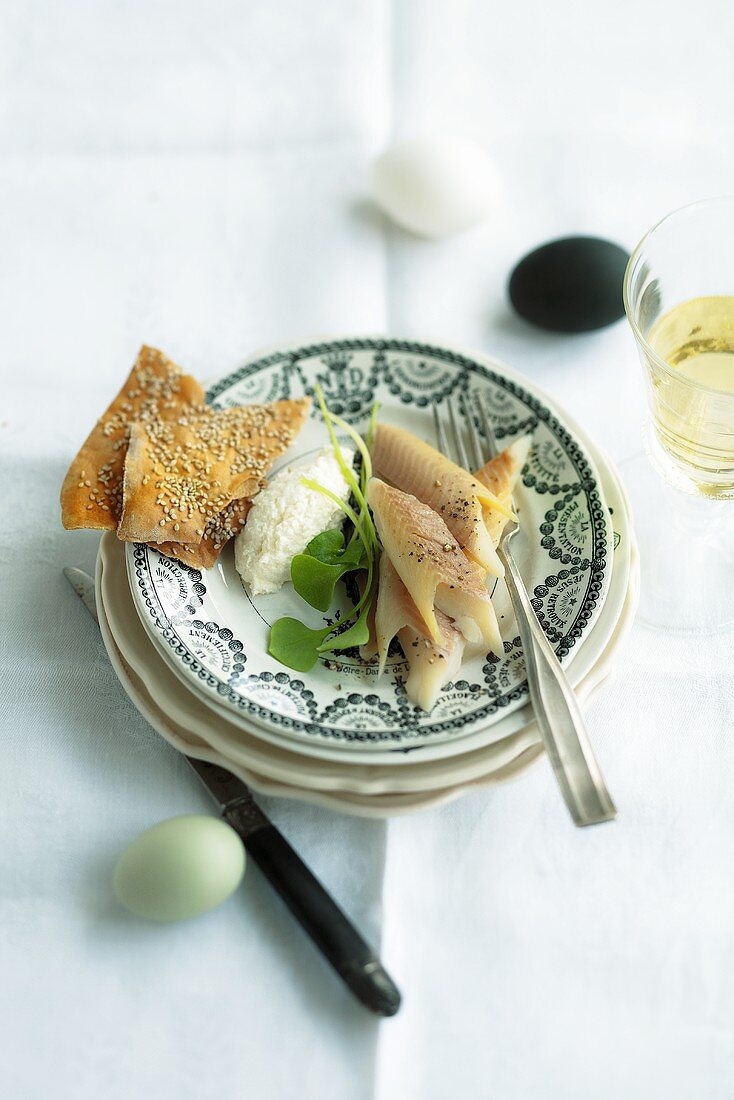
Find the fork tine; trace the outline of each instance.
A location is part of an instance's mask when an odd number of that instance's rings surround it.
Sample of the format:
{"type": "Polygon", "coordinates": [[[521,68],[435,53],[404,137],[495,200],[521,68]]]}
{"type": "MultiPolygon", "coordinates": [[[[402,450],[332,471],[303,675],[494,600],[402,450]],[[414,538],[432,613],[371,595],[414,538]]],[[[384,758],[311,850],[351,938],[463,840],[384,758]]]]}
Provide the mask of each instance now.
{"type": "Polygon", "coordinates": [[[486,450],[490,459],[495,457],[499,454],[499,449],[496,436],[494,430],[487,408],[485,394],[480,391],[477,396],[477,404],[479,409],[482,426],[486,441],[486,450]]]}
{"type": "Polygon", "coordinates": [[[449,458],[449,444],[447,434],[443,423],[439,413],[437,405],[433,405],[433,415],[437,441],[437,445],[439,450],[449,458]]]}
{"type": "Polygon", "coordinates": [[[473,409],[468,401],[464,401],[462,404],[464,415],[468,428],[470,458],[472,471],[480,469],[485,463],[485,459],[481,441],[475,422],[473,409]]]}
{"type": "Polygon", "coordinates": [[[469,460],[464,443],[462,434],[459,427],[459,422],[455,403],[453,398],[449,398],[448,403],[449,418],[453,435],[455,440],[455,448],[458,464],[467,470],[469,464],[469,460]]]}

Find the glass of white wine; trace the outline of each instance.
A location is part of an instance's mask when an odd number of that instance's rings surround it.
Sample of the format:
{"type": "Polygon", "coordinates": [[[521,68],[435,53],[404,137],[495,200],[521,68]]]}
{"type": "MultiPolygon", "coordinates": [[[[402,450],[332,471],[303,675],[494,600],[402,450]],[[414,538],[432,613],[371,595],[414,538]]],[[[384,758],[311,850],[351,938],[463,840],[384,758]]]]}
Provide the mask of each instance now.
{"type": "Polygon", "coordinates": [[[646,234],[631,256],[624,281],[624,303],[645,373],[650,413],[646,433],[646,455],[630,460],[624,473],[631,494],[641,551],[643,577],[640,616],[651,625],[692,633],[716,632],[734,626],[734,196],[698,202],[671,213],[646,234]]]}

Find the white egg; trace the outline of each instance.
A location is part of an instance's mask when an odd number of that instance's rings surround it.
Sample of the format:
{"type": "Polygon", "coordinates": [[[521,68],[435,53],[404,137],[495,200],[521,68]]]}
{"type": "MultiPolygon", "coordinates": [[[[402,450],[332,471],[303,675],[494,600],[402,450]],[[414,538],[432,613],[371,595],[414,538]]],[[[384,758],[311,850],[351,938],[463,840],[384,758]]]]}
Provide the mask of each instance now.
{"type": "Polygon", "coordinates": [[[373,184],[376,201],[389,216],[401,226],[421,236],[439,237],[465,229],[484,219],[498,200],[500,189],[499,175],[492,161],[483,149],[462,139],[446,136],[428,136],[394,145],[378,158],[373,168],[373,184]]]}
{"type": "Polygon", "coordinates": [[[186,815],[164,821],[143,832],[121,855],[114,870],[113,885],[116,896],[122,905],[136,915],[159,921],[177,921],[200,915],[214,908],[229,897],[242,880],[245,868],[245,850],[240,838],[230,826],[220,819],[208,816],[186,815]]]}

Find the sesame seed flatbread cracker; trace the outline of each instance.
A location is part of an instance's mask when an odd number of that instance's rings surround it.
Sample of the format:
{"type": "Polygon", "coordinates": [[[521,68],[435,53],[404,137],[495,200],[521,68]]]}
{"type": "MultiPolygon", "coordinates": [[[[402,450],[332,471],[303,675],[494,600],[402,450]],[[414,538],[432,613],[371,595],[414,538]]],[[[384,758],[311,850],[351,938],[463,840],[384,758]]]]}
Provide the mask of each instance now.
{"type": "Polygon", "coordinates": [[[124,472],[123,509],[117,536],[124,540],[159,544],[172,542],[195,548],[203,541],[207,525],[235,499],[249,499],[258,492],[273,461],[286,450],[300,429],[311,405],[309,397],[260,405],[251,405],[218,410],[207,407],[187,410],[175,420],[151,419],[133,424],[124,472]]]}
{"type": "Polygon", "coordinates": [[[157,551],[195,569],[209,569],[215,564],[223,547],[229,540],[237,535],[244,525],[252,502],[248,499],[234,500],[205,527],[205,534],[197,547],[173,542],[152,544],[157,551]]]}
{"type": "Polygon", "coordinates": [[[178,366],[157,349],[143,346],[126,382],[93,429],[70,466],[61,490],[62,524],[67,529],[87,528],[109,530],[116,529],[122,512],[123,471],[131,423],[137,420],[159,419],[177,415],[190,406],[203,406],[204,390],[193,377],[183,374],[178,366]]]}

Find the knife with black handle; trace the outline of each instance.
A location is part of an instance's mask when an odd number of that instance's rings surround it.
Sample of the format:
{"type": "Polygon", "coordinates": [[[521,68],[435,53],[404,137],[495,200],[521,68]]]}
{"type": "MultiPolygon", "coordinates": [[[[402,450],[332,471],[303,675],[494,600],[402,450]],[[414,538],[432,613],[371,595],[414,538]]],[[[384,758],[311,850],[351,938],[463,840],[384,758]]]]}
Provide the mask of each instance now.
{"type": "Polygon", "coordinates": [[[189,762],[218,803],[221,815],[241,837],[248,852],[319,949],[359,1000],[375,1013],[384,1016],[395,1015],[400,1004],[400,994],[375,953],[315,876],[280,832],[257,805],[249,788],[221,766],[187,757],[189,762]]]}
{"type": "MultiPolygon", "coordinates": [[[[397,1012],[401,1002],[400,993],[380,962],[379,958],[324,887],[258,805],[246,784],[221,766],[185,756],[218,805],[221,815],[241,837],[245,848],[318,948],[360,1002],[377,1015],[388,1017],[397,1012]]],[[[98,621],[93,579],[80,569],[66,568],[64,574],[94,619],[98,621]]]]}

